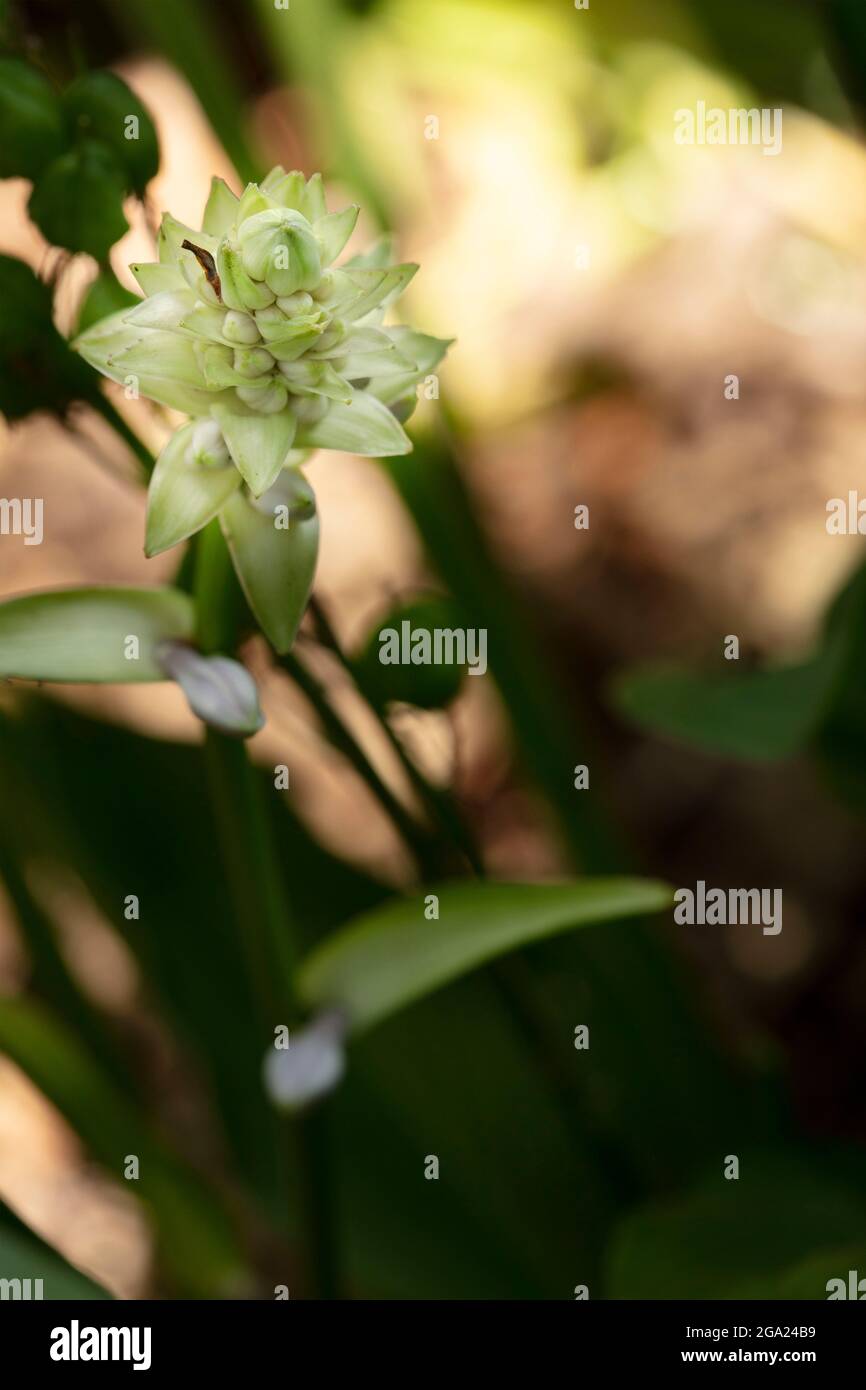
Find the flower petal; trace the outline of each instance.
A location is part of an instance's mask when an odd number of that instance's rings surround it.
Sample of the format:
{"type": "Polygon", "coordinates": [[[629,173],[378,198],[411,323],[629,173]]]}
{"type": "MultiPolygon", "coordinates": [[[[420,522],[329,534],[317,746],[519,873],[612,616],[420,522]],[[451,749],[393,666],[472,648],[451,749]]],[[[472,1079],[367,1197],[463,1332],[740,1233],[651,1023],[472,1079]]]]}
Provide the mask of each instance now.
{"type": "Polygon", "coordinates": [[[194,714],[207,724],[231,736],[246,738],[257,732],[265,723],[259,702],[257,686],[251,674],[240,662],[221,655],[206,656],[183,641],[165,641],[158,644],[155,650],[156,659],[166,674],[180,685],[194,714]]]}
{"type": "Polygon", "coordinates": [[[266,1092],[273,1103],[281,1109],[296,1110],[332,1090],[339,1082],[345,1070],[346,1062],[344,1041],[347,1030],[347,1019],[340,1011],[327,1011],[290,1036],[288,1049],[270,1048],[264,1063],[264,1079],[266,1092]]]}

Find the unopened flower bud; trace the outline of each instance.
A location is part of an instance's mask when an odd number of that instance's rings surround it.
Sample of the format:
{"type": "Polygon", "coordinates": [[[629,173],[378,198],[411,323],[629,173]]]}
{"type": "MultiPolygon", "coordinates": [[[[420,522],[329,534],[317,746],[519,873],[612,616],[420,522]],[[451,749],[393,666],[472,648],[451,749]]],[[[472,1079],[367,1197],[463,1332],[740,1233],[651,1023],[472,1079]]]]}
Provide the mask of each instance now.
{"type": "Polygon", "coordinates": [[[255,319],[248,313],[235,310],[231,310],[226,313],[222,329],[223,335],[229,342],[248,345],[259,342],[260,336],[255,319]]]}

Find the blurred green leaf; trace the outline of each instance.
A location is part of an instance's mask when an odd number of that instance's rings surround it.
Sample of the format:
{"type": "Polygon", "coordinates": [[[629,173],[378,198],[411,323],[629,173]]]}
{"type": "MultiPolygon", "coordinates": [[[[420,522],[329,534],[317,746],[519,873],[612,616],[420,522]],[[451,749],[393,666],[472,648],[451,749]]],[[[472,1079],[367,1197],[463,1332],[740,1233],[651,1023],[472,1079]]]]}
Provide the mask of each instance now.
{"type": "Polygon", "coordinates": [[[0,356],[6,357],[14,353],[22,353],[31,349],[52,325],[52,293],[50,287],[40,280],[28,265],[14,257],[0,255],[0,300],[3,310],[0,320],[0,356]]]}
{"type": "Polygon", "coordinates": [[[30,216],[50,243],[77,252],[86,252],[101,262],[106,260],[112,245],[125,234],[128,224],[123,212],[124,178],[121,166],[106,147],[94,141],[85,141],[75,149],[57,158],[42,171],[35,183],[28,206],[30,216]]]}
{"type": "Polygon", "coordinates": [[[383,664],[380,660],[382,631],[393,628],[400,638],[403,622],[408,623],[410,634],[421,631],[431,633],[435,628],[453,630],[461,627],[460,612],[454,601],[444,596],[428,596],[400,604],[378,623],[368,637],[360,654],[352,663],[362,688],[381,706],[392,700],[404,702],[425,709],[440,708],[453,700],[458,693],[467,667],[454,664],[405,665],[383,664]]]}
{"type": "Polygon", "coordinates": [[[42,1297],[47,1300],[103,1300],[112,1298],[110,1294],[64,1259],[59,1253],[24,1224],[7,1205],[0,1200],[0,1280],[42,1280],[42,1297]]]}
{"type": "Polygon", "coordinates": [[[507,707],[523,767],[545,794],[558,817],[576,863],[586,872],[620,872],[625,859],[594,789],[575,794],[571,769],[588,743],[572,696],[570,709],[556,687],[537,635],[537,616],[529,615],[492,555],[469,496],[451,440],[441,431],[435,438],[419,436],[410,455],[382,460],[384,468],[408,509],[429,554],[431,564],[453,594],[468,625],[487,629],[489,669],[507,707]]]}
{"type": "Polygon", "coordinates": [[[780,1298],[781,1287],[800,1288],[786,1296],[824,1299],[826,1278],[847,1276],[849,1265],[838,1265],[839,1252],[866,1245],[866,1209],[859,1155],[800,1155],[783,1151],[755,1154],[740,1151],[740,1178],[725,1180],[721,1153],[717,1173],[686,1194],[627,1216],[613,1240],[608,1263],[607,1297],[630,1299],[780,1298]]]}
{"type": "Polygon", "coordinates": [[[11,421],[20,419],[35,411],[44,410],[61,415],[74,400],[93,401],[98,397],[95,378],[54,327],[52,316],[52,291],[26,264],[16,258],[0,255],[0,302],[4,306],[0,318],[0,411],[11,421]]]}
{"type": "Polygon", "coordinates": [[[194,91],[216,134],[244,183],[258,180],[262,171],[244,133],[244,95],[237,77],[238,68],[231,48],[227,49],[214,9],[203,0],[172,0],[171,4],[154,4],[152,0],[103,0],[103,8],[107,10],[113,23],[125,31],[131,46],[136,50],[145,46],[158,52],[183,74],[194,91]]]}
{"type": "Polygon", "coordinates": [[[589,880],[572,884],[508,884],[488,882],[451,885],[430,889],[439,899],[439,920],[427,920],[424,897],[390,902],[331,936],[301,964],[298,977],[298,994],[312,1008],[335,1006],[346,1010],[353,1030],[365,1028],[453,979],[514,948],[578,926],[660,911],[672,903],[672,893],[665,885],[646,880],[624,878],[589,880]]]}
{"type": "Polygon", "coordinates": [[[91,139],[108,147],[127,176],[126,188],[142,196],[148,183],[159,170],[159,147],[155,128],[148,112],[126,83],[111,71],[93,71],[81,74],[63,94],[63,103],[70,125],[79,138],[91,139]]]}
{"type": "Polygon", "coordinates": [[[88,287],[80,307],[77,321],[73,336],[81,334],[93,325],[112,314],[140,303],[140,297],[124,288],[109,268],[101,271],[88,287]]]}
{"type": "Polygon", "coordinates": [[[243,1277],[244,1265],[229,1223],[201,1176],[184,1167],[144,1126],[128,1099],[104,1074],[97,1062],[55,1018],[28,999],[0,999],[0,1047],[50,1100],[109,1171],[120,1180],[127,1154],[139,1157],[140,1177],[129,1189],[151,1209],[156,1225],[162,1257],[180,1289],[210,1297],[228,1294],[243,1277]]]}
{"type": "MultiPolygon", "coordinates": [[[[285,1187],[285,1159],[274,1112],[258,1082],[262,1054],[273,1035],[261,1033],[249,987],[243,941],[239,941],[223,859],[216,852],[218,830],[200,749],[145,736],[82,716],[44,696],[28,690],[15,719],[0,715],[0,783],[20,789],[2,821],[12,853],[62,865],[84,884],[104,918],[134,954],[152,1000],[191,1060],[219,1119],[216,1125],[230,1158],[246,1178],[275,1228],[284,1228],[290,1217],[285,1187]],[[141,923],[126,923],[121,916],[125,896],[132,890],[141,898],[141,923]]],[[[295,818],[290,799],[275,792],[272,772],[257,772],[304,946],[309,948],[337,925],[381,900],[385,889],[323,850],[295,818]]],[[[80,1036],[78,1015],[64,1008],[63,1018],[80,1036]]]]}
{"type": "Polygon", "coordinates": [[[36,179],[48,163],[59,156],[67,146],[68,142],[60,100],[48,80],[29,65],[15,58],[0,58],[0,178],[19,177],[36,179]]]}
{"type": "Polygon", "coordinates": [[[153,653],[156,643],[169,639],[190,640],[194,629],[194,608],[190,597],[175,589],[101,589],[61,590],[22,596],[0,603],[0,677],[66,682],[137,682],[166,680],[165,672],[153,653]],[[128,638],[137,638],[138,655],[127,656],[128,638]]]}
{"type": "Polygon", "coordinates": [[[744,759],[770,760],[788,757],[805,745],[822,718],[835,677],[835,665],[823,655],[802,665],[740,673],[734,666],[717,675],[703,674],[671,666],[636,670],[619,677],[612,686],[612,701],[620,713],[638,726],[708,751],[744,759]]]}

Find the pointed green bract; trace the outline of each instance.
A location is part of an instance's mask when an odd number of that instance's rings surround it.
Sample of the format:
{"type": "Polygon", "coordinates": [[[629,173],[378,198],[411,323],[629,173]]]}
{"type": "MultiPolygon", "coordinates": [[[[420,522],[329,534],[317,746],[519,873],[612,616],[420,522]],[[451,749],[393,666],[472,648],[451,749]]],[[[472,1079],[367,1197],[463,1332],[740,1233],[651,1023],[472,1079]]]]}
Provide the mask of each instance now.
{"type": "Polygon", "coordinates": [[[186,457],[191,448],[196,425],[190,424],[175,433],[158,457],[149,485],[148,497],[145,552],[150,557],[157,555],[193,535],[211,520],[241,483],[241,477],[229,461],[219,466],[186,457]]]}
{"type": "Polygon", "coordinates": [[[351,236],[357,222],[360,209],[357,205],[353,205],[339,212],[326,215],[314,224],[314,231],[320,244],[322,265],[326,268],[334,261],[343,249],[351,236]]]}
{"type": "Polygon", "coordinates": [[[62,682],[114,682],[133,683],[164,680],[165,676],[153,653],[157,643],[167,639],[190,640],[194,627],[194,608],[190,597],[176,589],[103,589],[89,588],[23,595],[0,604],[0,673],[1,677],[62,682]]]}
{"type": "Polygon", "coordinates": [[[663,911],[674,903],[672,891],[663,883],[635,878],[609,878],[562,884],[514,884],[487,882],[443,885],[434,891],[438,900],[438,920],[426,918],[424,897],[391,902],[339,930],[302,962],[298,977],[298,994],[311,1009],[336,1008],[344,1011],[354,1032],[365,1029],[415,1000],[506,952],[572,928],[663,911]]]}
{"type": "Polygon", "coordinates": [[[226,406],[217,406],[213,412],[220,426],[235,465],[252,492],[258,497],[271,486],[279,474],[294,440],[297,421],[288,410],[267,417],[253,412],[241,414],[226,406]]]}
{"type": "Polygon", "coordinates": [[[206,233],[219,237],[227,233],[233,224],[237,214],[239,201],[222,178],[214,177],[211,183],[211,189],[203,215],[202,228],[206,233]]]}
{"type": "Polygon", "coordinates": [[[260,625],[277,652],[282,653],[290,649],[308,601],[314,576],[318,546],[319,526],[312,489],[303,477],[293,470],[285,470],[271,489],[256,502],[243,492],[238,492],[220,512],[220,521],[241,586],[260,625]]]}
{"type": "Polygon", "coordinates": [[[314,423],[300,425],[297,437],[298,447],[335,449],[373,457],[385,457],[404,454],[411,451],[411,441],[392,413],[379,401],[361,391],[355,391],[350,404],[334,401],[320,420],[314,423]]]}

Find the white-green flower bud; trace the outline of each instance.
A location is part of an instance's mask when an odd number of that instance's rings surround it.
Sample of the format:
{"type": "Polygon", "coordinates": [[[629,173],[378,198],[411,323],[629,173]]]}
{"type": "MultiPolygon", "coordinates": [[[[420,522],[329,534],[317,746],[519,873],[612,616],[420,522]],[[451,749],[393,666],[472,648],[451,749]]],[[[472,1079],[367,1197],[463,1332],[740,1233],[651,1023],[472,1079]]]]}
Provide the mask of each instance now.
{"type": "Polygon", "coordinates": [[[260,334],[254,318],[248,313],[235,310],[231,310],[226,313],[223,323],[222,332],[226,340],[232,343],[248,345],[258,343],[260,339],[260,334]]]}
{"type": "Polygon", "coordinates": [[[273,357],[265,348],[259,346],[235,348],[233,363],[234,369],[243,375],[252,378],[260,377],[270,372],[276,363],[273,357]]]}
{"type": "Polygon", "coordinates": [[[236,387],[236,394],[241,401],[252,409],[263,414],[274,414],[284,409],[288,401],[288,392],[283,384],[275,380],[270,380],[263,386],[236,387]]]}
{"type": "Polygon", "coordinates": [[[229,309],[252,311],[258,310],[274,303],[277,294],[262,282],[252,279],[245,269],[240,254],[236,248],[227,242],[222,242],[217,253],[217,265],[220,278],[222,299],[229,309]]]}
{"type": "Polygon", "coordinates": [[[415,387],[440,361],[449,344],[408,328],[386,326],[383,311],[404,291],[416,266],[392,263],[387,245],[348,260],[340,259],[358,220],[355,206],[328,212],[322,178],[279,169],[236,195],[220,180],[214,180],[199,230],[165,215],[159,234],[159,261],[132,267],[145,299],[91,326],[73,344],[89,363],[117,383],[134,373],[142,394],[188,417],[160,452],[149,487],[146,550],[152,556],[181,543],[219,516],[230,544],[233,560],[260,625],[281,652],[290,647],[313,574],[316,530],[314,520],[295,519],[292,545],[249,500],[282,486],[313,449],[349,451],[373,458],[408,453],[412,445],[399,422],[414,401],[415,387]],[[295,564],[303,569],[303,582],[296,584],[295,564]]]}
{"type": "Polygon", "coordinates": [[[311,226],[300,213],[290,209],[271,209],[248,218],[239,228],[238,237],[243,268],[254,281],[264,281],[276,295],[285,296],[313,288],[318,284],[322,273],[319,245],[311,226]]]}
{"type": "Polygon", "coordinates": [[[230,463],[230,455],[218,423],[211,418],[203,418],[195,423],[187,453],[188,462],[207,467],[223,467],[230,463]]]}
{"type": "Polygon", "coordinates": [[[278,297],[276,303],[278,308],[286,315],[291,316],[310,313],[314,306],[312,295],[305,291],[299,291],[293,294],[278,297]]]}

